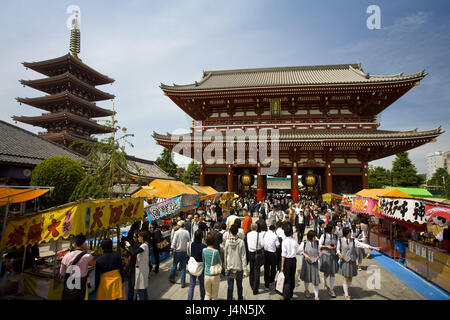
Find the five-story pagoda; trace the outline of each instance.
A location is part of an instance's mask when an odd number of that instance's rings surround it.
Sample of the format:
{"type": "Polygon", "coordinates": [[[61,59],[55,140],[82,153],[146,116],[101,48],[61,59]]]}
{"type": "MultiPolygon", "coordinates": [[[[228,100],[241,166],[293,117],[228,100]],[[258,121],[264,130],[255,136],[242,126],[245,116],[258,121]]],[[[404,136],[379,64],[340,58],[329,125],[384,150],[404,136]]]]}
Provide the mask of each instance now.
{"type": "Polygon", "coordinates": [[[44,96],[32,98],[17,98],[18,102],[48,111],[39,116],[28,117],[24,116],[13,116],[14,120],[44,128],[48,131],[38,133],[43,137],[84,154],[80,141],[93,140],[90,135],[97,134],[111,133],[113,129],[99,124],[91,118],[103,117],[113,115],[112,111],[97,106],[95,102],[105,100],[114,99],[114,95],[107,93],[96,88],[96,86],[113,83],[114,80],[98,72],[82,62],[78,55],[80,51],[80,36],[78,15],[72,23],[70,50],[72,52],[61,57],[49,60],[36,62],[23,62],[24,66],[42,74],[48,78],[32,80],[20,80],[21,84],[49,94],[44,96]]]}

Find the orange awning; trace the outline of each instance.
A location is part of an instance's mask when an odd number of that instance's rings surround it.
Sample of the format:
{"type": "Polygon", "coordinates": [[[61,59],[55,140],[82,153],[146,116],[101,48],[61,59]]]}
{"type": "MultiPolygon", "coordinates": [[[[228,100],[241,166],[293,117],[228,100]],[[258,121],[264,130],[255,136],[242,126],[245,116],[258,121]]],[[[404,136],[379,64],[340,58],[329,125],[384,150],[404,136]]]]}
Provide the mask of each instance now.
{"type": "Polygon", "coordinates": [[[12,187],[0,187],[0,205],[5,205],[8,203],[12,204],[13,203],[20,203],[28,201],[36,198],[41,196],[51,190],[51,188],[41,188],[39,189],[31,187],[29,188],[16,188],[12,187]]]}
{"type": "Polygon", "coordinates": [[[217,195],[220,193],[213,188],[209,186],[192,186],[193,189],[197,191],[200,195],[200,199],[201,201],[209,199],[214,199],[216,195],[217,195]]]}
{"type": "Polygon", "coordinates": [[[168,199],[183,194],[193,194],[198,195],[197,191],[180,181],[156,179],[147,186],[143,186],[142,189],[133,194],[132,197],[141,197],[149,199],[158,198],[168,199]]]}
{"type": "Polygon", "coordinates": [[[355,194],[362,197],[374,198],[372,199],[378,199],[381,197],[390,197],[409,198],[413,198],[413,197],[402,191],[394,188],[390,189],[364,189],[355,194]]]}

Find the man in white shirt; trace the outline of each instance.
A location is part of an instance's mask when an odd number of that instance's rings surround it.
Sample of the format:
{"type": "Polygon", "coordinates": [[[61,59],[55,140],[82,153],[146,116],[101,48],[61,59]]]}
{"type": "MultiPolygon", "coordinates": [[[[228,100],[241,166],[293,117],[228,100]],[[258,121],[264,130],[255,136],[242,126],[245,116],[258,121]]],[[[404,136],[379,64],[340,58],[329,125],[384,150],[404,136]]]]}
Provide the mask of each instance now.
{"type": "Polygon", "coordinates": [[[280,243],[276,234],[275,231],[276,228],[275,225],[270,225],[269,230],[266,234],[264,238],[264,254],[265,258],[264,269],[264,277],[265,285],[266,289],[269,289],[269,285],[275,281],[277,261],[276,254],[276,250],[280,247],[280,243]]]}
{"type": "Polygon", "coordinates": [[[183,220],[178,222],[179,229],[175,232],[171,246],[170,255],[173,256],[173,263],[170,274],[169,279],[170,283],[175,283],[175,274],[178,264],[180,264],[181,270],[181,287],[184,288],[185,286],[186,271],[187,255],[187,244],[190,240],[190,235],[188,231],[184,228],[185,224],[183,220]]]}
{"type": "Polygon", "coordinates": [[[190,233],[191,241],[193,241],[195,233],[199,228],[199,222],[200,222],[199,218],[199,214],[196,213],[194,216],[194,218],[191,224],[191,228],[190,233]]]}
{"type": "Polygon", "coordinates": [[[305,228],[305,220],[304,211],[300,204],[297,204],[297,206],[295,210],[296,214],[296,227],[298,242],[300,244],[302,242],[304,234],[305,228]]]}
{"type": "Polygon", "coordinates": [[[293,232],[292,228],[286,227],[284,231],[286,237],[282,243],[282,251],[281,272],[283,272],[285,276],[285,280],[283,290],[283,295],[285,300],[290,300],[293,295],[293,291],[295,287],[295,278],[297,261],[296,256],[300,254],[300,248],[298,243],[293,237],[292,239],[293,232]]]}
{"type": "Polygon", "coordinates": [[[247,233],[246,237],[247,247],[249,252],[250,272],[249,281],[254,295],[257,295],[260,283],[260,271],[261,265],[258,265],[257,260],[257,253],[259,254],[263,252],[264,244],[264,238],[256,231],[258,226],[255,222],[251,226],[251,231],[247,233]]]}
{"type": "Polygon", "coordinates": [[[282,243],[286,237],[285,234],[285,233],[282,227],[282,222],[278,221],[276,225],[277,229],[276,230],[276,234],[279,240],[280,246],[276,251],[277,266],[277,270],[280,271],[281,271],[281,247],[282,243]]]}

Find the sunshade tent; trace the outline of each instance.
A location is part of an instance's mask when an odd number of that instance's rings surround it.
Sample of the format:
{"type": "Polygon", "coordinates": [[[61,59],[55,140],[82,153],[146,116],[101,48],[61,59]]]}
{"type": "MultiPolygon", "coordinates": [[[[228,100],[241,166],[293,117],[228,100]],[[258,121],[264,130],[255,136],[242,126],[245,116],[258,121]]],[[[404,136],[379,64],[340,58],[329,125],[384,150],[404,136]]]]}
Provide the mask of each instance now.
{"type": "Polygon", "coordinates": [[[220,193],[213,188],[209,186],[192,186],[193,189],[197,191],[200,195],[200,199],[201,201],[209,199],[213,199],[220,193]]]}
{"type": "Polygon", "coordinates": [[[386,189],[396,189],[406,193],[411,196],[416,197],[429,197],[433,195],[427,190],[422,188],[416,188],[398,187],[386,187],[386,189]]]}
{"type": "Polygon", "coordinates": [[[327,194],[323,194],[322,197],[323,201],[327,202],[328,203],[332,203],[330,202],[334,199],[338,200],[342,200],[343,198],[342,196],[332,193],[325,193],[327,194]]]}
{"type": "Polygon", "coordinates": [[[180,181],[166,180],[160,179],[156,179],[147,186],[143,186],[142,189],[133,194],[132,197],[140,197],[150,199],[159,198],[168,199],[183,194],[189,194],[198,195],[197,191],[180,181]]]}
{"type": "Polygon", "coordinates": [[[51,190],[53,188],[36,188],[38,187],[18,188],[10,187],[4,186],[6,187],[0,187],[0,205],[4,205],[8,203],[11,204],[16,203],[20,203],[35,199],[36,198],[41,196],[51,190]]]}
{"type": "Polygon", "coordinates": [[[369,198],[378,199],[381,197],[388,197],[409,198],[413,198],[413,197],[406,193],[402,191],[395,188],[391,188],[393,189],[364,189],[355,194],[361,197],[365,197],[369,198]]]}

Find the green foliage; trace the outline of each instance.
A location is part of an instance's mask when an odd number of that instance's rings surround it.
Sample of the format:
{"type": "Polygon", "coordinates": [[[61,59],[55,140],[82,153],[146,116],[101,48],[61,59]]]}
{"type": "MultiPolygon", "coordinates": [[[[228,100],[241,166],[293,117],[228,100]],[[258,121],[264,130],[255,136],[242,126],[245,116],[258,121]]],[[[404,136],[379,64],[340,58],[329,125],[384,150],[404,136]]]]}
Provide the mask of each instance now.
{"type": "Polygon", "coordinates": [[[156,164],[163,170],[168,173],[169,176],[176,178],[177,170],[177,166],[173,160],[173,156],[171,151],[169,149],[165,148],[164,148],[161,154],[156,160],[156,164]]]}
{"type": "MultiPolygon", "coordinates": [[[[87,141],[82,143],[81,147],[89,153],[86,163],[89,168],[88,176],[80,183],[74,191],[70,199],[73,201],[78,200],[90,199],[109,198],[113,198],[113,187],[116,183],[122,185],[122,191],[127,191],[130,185],[131,180],[128,172],[132,164],[126,160],[125,145],[133,146],[127,139],[135,135],[126,133],[126,128],[121,128],[114,119],[105,121],[105,126],[113,128],[115,131],[111,136],[103,138],[101,141],[87,141]],[[116,132],[120,132],[124,133],[118,138],[116,138],[116,132]]],[[[135,167],[133,171],[140,173],[139,168],[135,167]]]]}
{"type": "Polygon", "coordinates": [[[32,178],[30,184],[32,186],[53,186],[54,190],[50,193],[40,198],[39,201],[41,209],[45,209],[50,207],[64,204],[68,202],[71,195],[79,182],[85,177],[85,173],[81,165],[69,157],[57,156],[42,160],[32,171],[32,178]]]}
{"type": "Polygon", "coordinates": [[[447,198],[445,199],[450,199],[450,179],[446,179],[445,181],[444,196],[447,198]]]}
{"type": "Polygon", "coordinates": [[[420,181],[421,180],[418,176],[416,168],[409,158],[407,152],[397,153],[395,160],[393,161],[392,174],[392,181],[394,186],[405,187],[419,187],[420,181]]]}
{"type": "Polygon", "coordinates": [[[427,184],[431,186],[444,186],[444,180],[446,181],[450,179],[450,175],[448,174],[447,170],[443,168],[440,168],[436,170],[431,179],[429,180],[427,184]]]}
{"type": "Polygon", "coordinates": [[[200,177],[200,164],[199,164],[192,160],[189,165],[186,171],[182,176],[182,181],[186,184],[188,184],[199,183],[200,177]]]}
{"type": "Polygon", "coordinates": [[[375,167],[369,167],[368,174],[369,184],[369,188],[381,188],[385,186],[391,185],[391,171],[382,167],[379,166],[375,167]]]}

